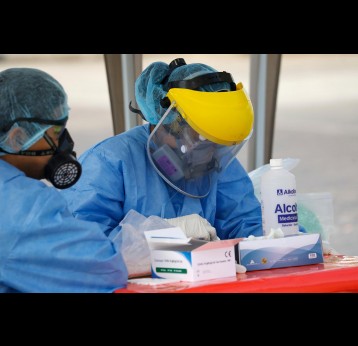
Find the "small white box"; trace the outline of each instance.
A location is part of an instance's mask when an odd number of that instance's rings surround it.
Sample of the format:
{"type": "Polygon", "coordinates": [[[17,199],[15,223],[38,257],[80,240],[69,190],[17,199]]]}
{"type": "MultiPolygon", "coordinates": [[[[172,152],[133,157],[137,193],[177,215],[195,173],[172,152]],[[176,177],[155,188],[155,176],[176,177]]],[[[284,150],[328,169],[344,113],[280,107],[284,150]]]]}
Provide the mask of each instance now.
{"type": "Polygon", "coordinates": [[[197,281],[236,276],[236,267],[234,245],[238,243],[240,239],[225,240],[209,242],[186,238],[180,228],[176,227],[163,230],[147,231],[145,233],[151,252],[151,269],[153,278],[162,278],[179,279],[183,281],[197,281]]]}
{"type": "Polygon", "coordinates": [[[321,263],[323,262],[323,254],[322,243],[320,234],[313,233],[311,234],[304,233],[297,235],[292,235],[281,238],[253,240],[243,240],[238,244],[239,252],[239,263],[246,267],[247,271],[259,270],[284,267],[297,266],[321,263]]]}

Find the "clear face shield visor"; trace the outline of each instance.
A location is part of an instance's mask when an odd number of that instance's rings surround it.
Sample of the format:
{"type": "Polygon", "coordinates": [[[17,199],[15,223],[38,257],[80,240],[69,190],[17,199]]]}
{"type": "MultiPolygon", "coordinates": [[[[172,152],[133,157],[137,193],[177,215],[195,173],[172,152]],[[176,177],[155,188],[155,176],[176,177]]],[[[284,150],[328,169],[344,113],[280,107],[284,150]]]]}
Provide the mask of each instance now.
{"type": "MultiPolygon", "coordinates": [[[[207,196],[211,188],[216,182],[220,174],[236,156],[252,134],[253,112],[249,112],[249,121],[240,126],[240,134],[231,130],[235,123],[230,121],[231,111],[220,119],[211,106],[219,101],[230,101],[225,95],[234,92],[203,92],[184,89],[171,89],[168,94],[169,98],[173,97],[170,106],[149,136],[147,146],[147,153],[150,161],[157,172],[171,187],[189,197],[200,198],[207,196]],[[187,100],[187,92],[191,95],[198,93],[206,99],[206,107],[200,107],[202,113],[206,119],[202,124],[195,111],[195,106],[191,100],[187,100]],[[173,95],[169,95],[172,90],[179,91],[180,95],[175,95],[176,101],[173,95]],[[233,137],[225,131],[228,125],[231,132],[236,133],[233,137]],[[217,95],[221,94],[220,100],[212,100],[213,94],[217,95]],[[186,100],[190,103],[189,110],[184,111],[186,100]],[[211,121],[216,118],[216,127],[211,121]],[[187,117],[188,111],[194,115],[187,117]]],[[[237,109],[236,103],[232,104],[235,118],[237,109]]]]}

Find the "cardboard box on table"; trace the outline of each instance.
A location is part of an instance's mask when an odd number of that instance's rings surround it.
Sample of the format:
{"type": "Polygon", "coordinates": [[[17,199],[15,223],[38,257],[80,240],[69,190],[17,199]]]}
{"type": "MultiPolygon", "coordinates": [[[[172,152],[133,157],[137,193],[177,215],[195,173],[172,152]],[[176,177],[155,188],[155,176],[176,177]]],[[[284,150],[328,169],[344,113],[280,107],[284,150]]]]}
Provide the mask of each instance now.
{"type": "Polygon", "coordinates": [[[226,240],[210,242],[187,238],[180,228],[175,227],[166,229],[150,231],[144,232],[151,252],[151,265],[152,277],[156,278],[179,279],[183,281],[197,281],[236,276],[236,267],[234,246],[241,240],[239,239],[226,240]]]}
{"type": "Polygon", "coordinates": [[[238,245],[238,251],[239,263],[246,267],[247,271],[260,270],[313,264],[322,263],[323,261],[323,254],[322,243],[320,234],[313,233],[309,234],[303,234],[286,236],[282,238],[251,240],[242,240],[238,245]]]}

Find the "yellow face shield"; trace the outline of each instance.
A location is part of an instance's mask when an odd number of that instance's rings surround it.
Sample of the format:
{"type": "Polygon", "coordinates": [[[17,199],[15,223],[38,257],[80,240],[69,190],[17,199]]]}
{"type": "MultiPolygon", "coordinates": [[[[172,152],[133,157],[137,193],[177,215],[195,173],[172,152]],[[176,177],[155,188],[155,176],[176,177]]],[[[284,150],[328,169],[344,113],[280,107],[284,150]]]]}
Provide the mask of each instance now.
{"type": "Polygon", "coordinates": [[[236,91],[216,92],[205,92],[176,88],[170,89],[167,95],[171,104],[148,138],[147,147],[147,153],[150,161],[157,172],[168,184],[178,191],[190,197],[199,198],[207,196],[212,188],[217,182],[219,176],[237,155],[252,133],[253,121],[253,112],[250,100],[246,95],[240,83],[236,91]]]}
{"type": "Polygon", "coordinates": [[[238,83],[235,91],[215,92],[205,92],[187,89],[177,88],[170,89],[167,95],[170,101],[181,115],[192,128],[207,139],[221,145],[233,145],[238,144],[248,138],[253,128],[254,116],[252,104],[241,83],[238,83]]]}

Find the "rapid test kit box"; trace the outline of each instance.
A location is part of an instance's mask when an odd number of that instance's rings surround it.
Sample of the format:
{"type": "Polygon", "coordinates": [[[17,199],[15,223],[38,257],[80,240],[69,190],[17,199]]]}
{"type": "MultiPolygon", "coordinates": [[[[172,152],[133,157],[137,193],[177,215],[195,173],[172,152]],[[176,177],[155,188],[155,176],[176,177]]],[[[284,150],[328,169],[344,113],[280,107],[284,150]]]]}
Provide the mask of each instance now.
{"type": "Polygon", "coordinates": [[[179,279],[182,281],[197,281],[236,276],[236,267],[234,247],[241,239],[226,240],[210,242],[200,240],[196,240],[192,238],[187,238],[180,228],[174,227],[166,229],[150,231],[145,232],[151,254],[151,270],[153,278],[179,279]]]}
{"type": "Polygon", "coordinates": [[[247,271],[260,270],[285,267],[323,263],[323,254],[322,243],[320,234],[310,234],[304,233],[297,235],[291,235],[281,238],[268,239],[248,240],[245,238],[239,242],[238,249],[239,263],[246,267],[247,271]]]}

